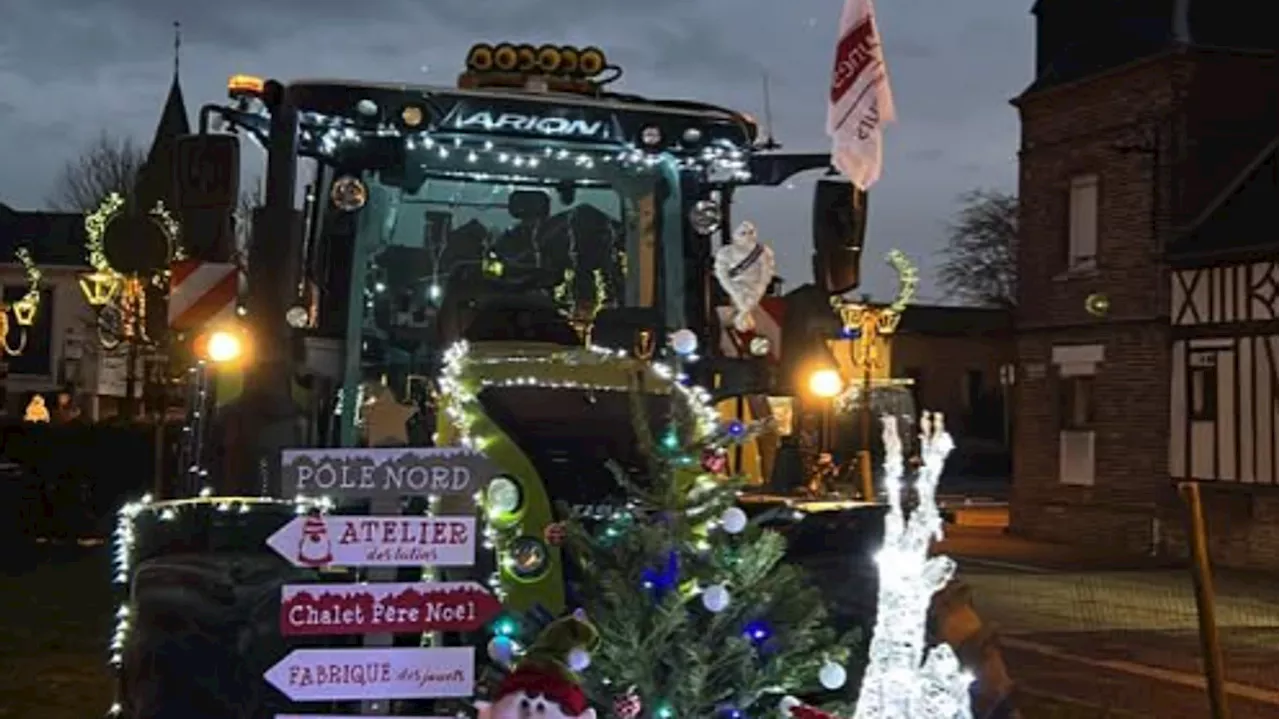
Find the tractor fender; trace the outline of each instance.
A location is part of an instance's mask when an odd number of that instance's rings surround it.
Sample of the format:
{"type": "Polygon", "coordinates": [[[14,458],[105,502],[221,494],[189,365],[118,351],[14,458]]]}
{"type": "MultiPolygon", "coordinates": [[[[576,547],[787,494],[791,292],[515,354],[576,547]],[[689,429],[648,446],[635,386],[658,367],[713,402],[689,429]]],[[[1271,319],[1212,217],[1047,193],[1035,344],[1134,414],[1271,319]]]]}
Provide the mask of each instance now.
{"type": "Polygon", "coordinates": [[[945,642],[953,648],[962,665],[969,668],[977,678],[973,695],[973,715],[975,719],[1020,719],[1020,715],[1012,703],[1014,683],[1009,674],[999,646],[997,627],[983,620],[973,605],[971,589],[961,581],[952,581],[934,596],[932,601],[929,632],[934,641],[945,642]]]}

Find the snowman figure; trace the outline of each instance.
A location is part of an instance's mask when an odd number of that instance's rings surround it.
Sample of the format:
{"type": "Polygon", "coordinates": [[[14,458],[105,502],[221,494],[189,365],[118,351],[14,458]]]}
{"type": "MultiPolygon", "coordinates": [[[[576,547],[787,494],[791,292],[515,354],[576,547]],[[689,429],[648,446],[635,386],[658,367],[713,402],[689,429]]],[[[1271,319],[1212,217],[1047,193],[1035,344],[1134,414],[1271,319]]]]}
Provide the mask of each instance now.
{"type": "Polygon", "coordinates": [[[324,566],[333,561],[331,541],[328,536],[326,523],[320,517],[312,515],[307,517],[304,521],[298,549],[298,561],[305,566],[314,567],[324,566]]]}
{"type": "Polygon", "coordinates": [[[596,711],[589,704],[577,674],[590,664],[590,652],[599,642],[598,632],[580,613],[557,620],[547,626],[512,671],[499,685],[492,702],[477,702],[478,719],[596,719],[596,711]]]}
{"type": "Polygon", "coordinates": [[[748,221],[743,221],[734,232],[732,241],[716,250],[714,258],[714,274],[731,301],[736,311],[733,321],[734,328],[743,333],[754,330],[754,321],[751,314],[763,297],[775,275],[776,265],[773,249],[758,241],[755,225],[748,221]]]}

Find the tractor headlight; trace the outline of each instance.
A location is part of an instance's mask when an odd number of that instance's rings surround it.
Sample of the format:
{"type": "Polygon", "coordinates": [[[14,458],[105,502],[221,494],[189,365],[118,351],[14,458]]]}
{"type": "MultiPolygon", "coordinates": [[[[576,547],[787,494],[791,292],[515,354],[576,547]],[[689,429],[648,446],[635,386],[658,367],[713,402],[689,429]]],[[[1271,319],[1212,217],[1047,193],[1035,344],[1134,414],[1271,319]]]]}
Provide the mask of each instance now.
{"type": "Polygon", "coordinates": [[[487,488],[485,497],[487,510],[491,516],[500,516],[513,514],[521,508],[523,499],[520,485],[515,479],[505,475],[498,475],[491,480],[487,488]]]}

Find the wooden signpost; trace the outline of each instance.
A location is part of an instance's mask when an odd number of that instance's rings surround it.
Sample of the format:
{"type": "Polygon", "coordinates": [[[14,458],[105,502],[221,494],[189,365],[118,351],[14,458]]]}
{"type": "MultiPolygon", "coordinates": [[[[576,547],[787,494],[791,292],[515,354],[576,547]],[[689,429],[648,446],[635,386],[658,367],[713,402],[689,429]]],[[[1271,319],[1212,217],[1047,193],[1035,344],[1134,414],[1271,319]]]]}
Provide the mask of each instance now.
{"type": "MultiPolygon", "coordinates": [[[[363,718],[387,716],[388,700],[471,696],[474,689],[474,647],[391,648],[394,633],[478,630],[499,613],[501,604],[480,585],[473,582],[387,582],[399,567],[470,567],[476,562],[476,516],[401,516],[399,512],[404,497],[454,497],[467,503],[498,471],[484,455],[463,448],[397,448],[286,449],[282,457],[283,490],[298,495],[329,497],[335,501],[370,500],[370,515],[298,516],[267,539],[267,545],[295,566],[365,568],[371,583],[288,585],[282,588],[280,622],[282,636],[364,635],[364,648],[296,649],[267,672],[264,679],[294,701],[362,700],[363,718]]],[[[320,719],[304,715],[276,716],[276,719],[320,719]]]]}

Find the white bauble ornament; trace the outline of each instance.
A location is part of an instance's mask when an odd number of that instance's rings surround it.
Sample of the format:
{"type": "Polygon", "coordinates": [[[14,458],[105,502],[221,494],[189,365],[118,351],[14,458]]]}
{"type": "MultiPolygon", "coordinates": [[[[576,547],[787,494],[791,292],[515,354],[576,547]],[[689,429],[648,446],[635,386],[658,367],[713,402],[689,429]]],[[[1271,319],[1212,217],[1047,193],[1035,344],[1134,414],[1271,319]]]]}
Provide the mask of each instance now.
{"type": "Polygon", "coordinates": [[[741,532],[746,528],[748,521],[746,513],[741,509],[737,507],[732,507],[725,510],[720,517],[720,521],[722,526],[725,531],[731,534],[737,534],[741,532]]]}
{"type": "Polygon", "coordinates": [[[833,661],[826,661],[821,668],[819,672],[819,680],[823,687],[829,690],[835,690],[844,686],[847,681],[847,672],[844,667],[833,661]]]}
{"type": "Polygon", "coordinates": [[[496,636],[490,640],[487,646],[487,652],[490,659],[499,664],[506,665],[510,663],[514,657],[515,653],[515,642],[507,636],[496,636]]]}
{"type": "Polygon", "coordinates": [[[731,600],[731,595],[727,588],[722,584],[718,584],[707,588],[702,592],[701,601],[704,607],[709,611],[717,614],[727,608],[731,600]]]}
{"type": "Polygon", "coordinates": [[[778,708],[781,714],[789,717],[791,709],[804,705],[802,701],[795,697],[790,695],[785,695],[779,702],[778,708]]]}
{"type": "Polygon", "coordinates": [[[570,669],[575,672],[583,672],[590,666],[591,660],[590,653],[585,649],[581,647],[575,647],[568,652],[567,659],[567,664],[570,669]]]}
{"type": "Polygon", "coordinates": [[[685,328],[677,330],[670,335],[669,342],[672,349],[677,355],[683,356],[687,356],[695,353],[698,347],[698,337],[692,330],[685,328]]]}

